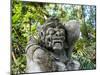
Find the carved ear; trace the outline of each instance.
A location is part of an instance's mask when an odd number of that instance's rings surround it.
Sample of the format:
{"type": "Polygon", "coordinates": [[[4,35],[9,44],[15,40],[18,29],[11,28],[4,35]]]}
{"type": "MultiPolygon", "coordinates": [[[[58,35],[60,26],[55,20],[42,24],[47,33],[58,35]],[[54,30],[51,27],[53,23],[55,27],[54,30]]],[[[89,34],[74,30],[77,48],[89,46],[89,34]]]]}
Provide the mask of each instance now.
{"type": "Polygon", "coordinates": [[[75,41],[79,38],[80,32],[80,23],[78,21],[74,20],[72,20],[68,21],[65,25],[65,28],[67,32],[67,40],[69,44],[74,44],[75,41]]]}
{"type": "Polygon", "coordinates": [[[43,41],[44,39],[45,34],[43,33],[45,33],[44,30],[44,25],[39,25],[38,27],[37,25],[37,30],[41,40],[43,41]]]}
{"type": "Polygon", "coordinates": [[[42,25],[38,25],[37,28],[38,33],[42,28],[42,25]]]}

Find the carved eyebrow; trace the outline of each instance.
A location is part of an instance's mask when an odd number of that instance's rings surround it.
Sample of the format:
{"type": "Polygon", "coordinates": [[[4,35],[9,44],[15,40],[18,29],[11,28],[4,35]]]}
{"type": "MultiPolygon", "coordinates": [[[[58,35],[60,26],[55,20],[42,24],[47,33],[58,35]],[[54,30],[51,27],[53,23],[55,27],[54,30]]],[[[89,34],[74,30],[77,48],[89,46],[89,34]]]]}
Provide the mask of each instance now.
{"type": "Polygon", "coordinates": [[[45,25],[52,25],[53,23],[54,22],[50,22],[45,25]]]}
{"type": "Polygon", "coordinates": [[[54,29],[51,27],[47,29],[49,30],[47,31],[52,30],[54,29]]]}
{"type": "Polygon", "coordinates": [[[47,24],[46,28],[51,27],[52,28],[57,27],[53,24],[55,23],[51,23],[47,24]]]}
{"type": "Polygon", "coordinates": [[[63,29],[65,28],[61,25],[58,25],[57,28],[63,29]]]}

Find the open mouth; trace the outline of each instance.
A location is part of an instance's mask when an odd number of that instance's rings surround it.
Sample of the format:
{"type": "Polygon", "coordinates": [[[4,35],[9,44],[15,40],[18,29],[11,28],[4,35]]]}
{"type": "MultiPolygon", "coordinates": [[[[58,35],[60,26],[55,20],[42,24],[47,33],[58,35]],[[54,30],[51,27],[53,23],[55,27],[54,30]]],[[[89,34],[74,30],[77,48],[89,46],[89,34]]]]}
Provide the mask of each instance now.
{"type": "Polygon", "coordinates": [[[62,41],[60,40],[53,40],[53,44],[54,46],[57,42],[58,43],[62,44],[62,41]]]}
{"type": "Polygon", "coordinates": [[[53,45],[52,43],[53,49],[62,49],[63,48],[63,44],[62,40],[53,40],[53,45]]]}

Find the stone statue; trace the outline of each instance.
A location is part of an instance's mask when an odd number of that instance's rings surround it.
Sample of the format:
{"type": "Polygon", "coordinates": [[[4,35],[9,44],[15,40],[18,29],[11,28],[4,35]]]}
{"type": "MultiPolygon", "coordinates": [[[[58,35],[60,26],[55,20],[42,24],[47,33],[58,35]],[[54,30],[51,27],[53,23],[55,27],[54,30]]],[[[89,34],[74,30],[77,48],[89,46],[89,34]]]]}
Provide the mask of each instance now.
{"type": "Polygon", "coordinates": [[[26,46],[27,55],[26,53],[27,60],[27,64],[26,71],[27,73],[42,72],[51,72],[64,71],[75,70],[79,70],[80,64],[78,61],[74,60],[71,59],[71,55],[73,50],[74,45],[78,38],[80,33],[80,29],[79,25],[80,26],[79,22],[75,20],[71,20],[65,24],[61,23],[57,17],[50,17],[44,24],[37,27],[38,32],[39,36],[38,42],[35,38],[30,38],[30,42],[29,40],[27,47],[26,46]]]}

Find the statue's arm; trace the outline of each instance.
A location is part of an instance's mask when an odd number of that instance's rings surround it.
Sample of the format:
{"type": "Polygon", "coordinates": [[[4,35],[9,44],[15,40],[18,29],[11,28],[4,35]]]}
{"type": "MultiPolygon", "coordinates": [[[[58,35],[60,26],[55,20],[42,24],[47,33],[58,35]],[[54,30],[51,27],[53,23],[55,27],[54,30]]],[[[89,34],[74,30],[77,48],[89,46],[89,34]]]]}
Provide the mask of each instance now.
{"type": "Polygon", "coordinates": [[[27,55],[26,53],[27,57],[27,65],[26,72],[30,73],[35,72],[45,72],[50,70],[52,70],[48,68],[51,66],[48,62],[50,62],[49,58],[50,59],[48,56],[48,52],[47,52],[44,50],[38,45],[32,45],[34,46],[30,46],[27,51],[27,55]]]}
{"type": "Polygon", "coordinates": [[[27,73],[38,72],[42,72],[42,71],[40,67],[39,62],[41,62],[42,57],[43,58],[42,54],[43,56],[44,52],[38,44],[37,45],[36,39],[35,39],[31,37],[30,37],[29,41],[26,47],[26,58],[27,62],[26,71],[27,73]]]}
{"type": "Polygon", "coordinates": [[[42,55],[38,52],[41,52],[39,46],[38,45],[34,45],[28,48],[26,56],[27,62],[26,72],[28,73],[37,72],[42,72],[42,70],[41,70],[39,65],[38,62],[40,62],[39,56],[40,58],[41,56],[42,55]]]}

